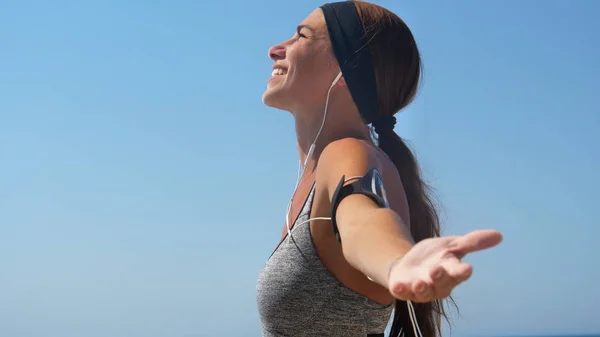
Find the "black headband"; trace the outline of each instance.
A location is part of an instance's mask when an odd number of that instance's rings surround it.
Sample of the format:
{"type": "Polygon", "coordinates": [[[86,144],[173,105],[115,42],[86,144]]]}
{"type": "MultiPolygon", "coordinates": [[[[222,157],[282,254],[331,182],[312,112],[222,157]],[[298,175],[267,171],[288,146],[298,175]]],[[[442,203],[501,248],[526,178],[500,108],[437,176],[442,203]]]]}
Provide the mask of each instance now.
{"type": "Polygon", "coordinates": [[[340,1],[326,4],[320,7],[323,11],[334,54],[338,62],[352,97],[362,117],[368,125],[378,116],[378,100],[376,83],[372,59],[366,38],[364,27],[354,3],[350,1],[340,1]]]}

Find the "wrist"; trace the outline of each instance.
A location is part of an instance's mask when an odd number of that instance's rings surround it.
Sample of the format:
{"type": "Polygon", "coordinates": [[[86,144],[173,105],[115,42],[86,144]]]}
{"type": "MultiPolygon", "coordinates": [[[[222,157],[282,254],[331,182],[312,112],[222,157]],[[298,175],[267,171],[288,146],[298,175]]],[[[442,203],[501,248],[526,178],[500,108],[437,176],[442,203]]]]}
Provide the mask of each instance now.
{"type": "Polygon", "coordinates": [[[404,253],[403,255],[393,260],[389,266],[387,273],[386,284],[389,289],[389,285],[392,272],[397,265],[401,262],[404,256],[404,253]]]}

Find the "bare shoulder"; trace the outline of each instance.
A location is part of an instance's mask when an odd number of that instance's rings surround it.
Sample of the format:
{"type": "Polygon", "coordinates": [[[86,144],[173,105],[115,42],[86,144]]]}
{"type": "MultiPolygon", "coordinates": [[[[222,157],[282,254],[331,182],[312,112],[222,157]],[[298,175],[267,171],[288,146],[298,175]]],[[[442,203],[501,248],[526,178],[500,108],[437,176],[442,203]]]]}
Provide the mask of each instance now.
{"type": "Polygon", "coordinates": [[[378,148],[373,144],[367,141],[354,138],[344,138],[330,143],[324,148],[319,159],[317,167],[317,180],[322,179],[329,180],[334,178],[336,185],[342,175],[347,178],[353,176],[363,176],[370,168],[375,168],[384,176],[384,180],[389,180],[391,184],[399,180],[396,168],[386,155],[378,148]]]}
{"type": "Polygon", "coordinates": [[[405,192],[396,167],[383,151],[373,144],[367,141],[354,138],[345,138],[329,143],[322,152],[317,165],[316,180],[328,193],[330,198],[338,185],[343,175],[346,178],[363,176],[370,168],[376,168],[382,176],[386,190],[389,194],[392,208],[399,212],[405,219],[407,212],[407,208],[405,192]]]}
{"type": "Polygon", "coordinates": [[[353,174],[363,174],[370,168],[375,167],[379,170],[383,169],[382,157],[377,148],[366,141],[353,138],[344,138],[330,143],[325,147],[321,154],[317,168],[317,175],[320,170],[323,174],[334,170],[334,173],[353,174]]]}

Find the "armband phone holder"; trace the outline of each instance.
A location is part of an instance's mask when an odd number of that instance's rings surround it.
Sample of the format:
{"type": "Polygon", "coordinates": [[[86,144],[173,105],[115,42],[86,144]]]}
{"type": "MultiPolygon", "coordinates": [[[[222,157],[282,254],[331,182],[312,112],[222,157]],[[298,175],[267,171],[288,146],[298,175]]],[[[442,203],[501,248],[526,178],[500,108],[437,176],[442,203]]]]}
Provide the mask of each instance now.
{"type": "Polygon", "coordinates": [[[379,172],[376,168],[371,168],[366,174],[350,184],[344,185],[347,182],[345,176],[342,177],[333,195],[331,203],[331,221],[335,235],[340,243],[341,240],[335,217],[337,209],[341,201],[346,197],[353,194],[362,194],[367,196],[373,200],[380,208],[389,208],[389,204],[386,192],[383,184],[383,180],[379,172]]]}

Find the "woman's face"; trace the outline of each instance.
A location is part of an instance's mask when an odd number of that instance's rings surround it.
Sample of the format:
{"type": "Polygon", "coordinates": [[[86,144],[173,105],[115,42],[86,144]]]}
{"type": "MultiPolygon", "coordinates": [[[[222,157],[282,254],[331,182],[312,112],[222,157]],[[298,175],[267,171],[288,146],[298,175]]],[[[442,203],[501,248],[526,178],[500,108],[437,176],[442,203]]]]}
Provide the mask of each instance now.
{"type": "Polygon", "coordinates": [[[324,17],[321,10],[317,9],[302,21],[293,37],[269,49],[269,56],[274,62],[272,75],[268,81],[266,90],[263,95],[263,102],[268,106],[283,110],[294,111],[310,111],[317,108],[321,108],[324,104],[329,87],[339,71],[339,67],[331,49],[324,17]]]}

